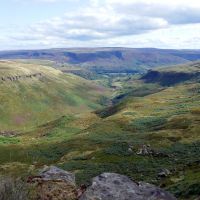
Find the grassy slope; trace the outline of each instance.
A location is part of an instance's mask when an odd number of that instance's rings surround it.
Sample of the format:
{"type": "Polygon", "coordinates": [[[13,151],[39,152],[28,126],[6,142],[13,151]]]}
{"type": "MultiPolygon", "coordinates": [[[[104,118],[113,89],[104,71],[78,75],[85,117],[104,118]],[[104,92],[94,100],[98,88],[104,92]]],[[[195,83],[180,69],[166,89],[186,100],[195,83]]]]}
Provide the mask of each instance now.
{"type": "Polygon", "coordinates": [[[158,84],[144,83],[140,80],[133,78],[120,83],[120,79],[115,82],[118,86],[125,88],[129,94],[120,103],[115,106],[115,112],[110,113],[110,109],[103,111],[109,113],[103,118],[101,118],[94,113],[85,113],[77,115],[68,115],[57,120],[39,127],[35,130],[10,138],[1,138],[0,153],[1,172],[6,173],[11,172],[15,174],[20,174],[25,171],[40,167],[45,164],[55,164],[67,170],[75,171],[78,183],[86,183],[94,176],[102,172],[108,171],[121,173],[129,176],[138,181],[143,180],[159,185],[174,193],[180,199],[189,200],[199,196],[199,189],[200,183],[199,179],[200,173],[199,167],[200,159],[200,122],[200,111],[199,107],[200,95],[200,86],[199,79],[167,87],[160,86],[158,84]],[[135,154],[143,144],[150,144],[152,148],[166,156],[142,156],[135,154]],[[172,173],[169,177],[161,179],[157,175],[160,170],[165,168],[169,169],[172,173]],[[146,92],[139,92],[144,89],[146,92]],[[154,89],[158,86],[159,90],[154,89]]]}
{"type": "Polygon", "coordinates": [[[12,81],[8,80],[4,81],[0,80],[0,99],[1,103],[0,110],[1,115],[0,122],[1,131],[20,129],[38,125],[48,122],[68,113],[78,113],[80,109],[84,112],[90,111],[102,107],[99,103],[99,98],[110,93],[104,88],[77,76],[70,74],[64,74],[58,70],[52,68],[34,64],[24,64],[19,62],[5,61],[0,61],[0,77],[15,76],[19,75],[24,77],[16,81],[12,81]],[[33,74],[35,73],[41,73],[42,77],[35,77],[29,78],[23,76],[33,74]]]}
{"type": "Polygon", "coordinates": [[[164,68],[158,68],[155,70],[150,70],[147,74],[142,77],[142,79],[148,83],[158,83],[164,86],[168,86],[173,85],[177,83],[180,83],[184,81],[195,79],[199,79],[200,75],[200,62],[198,61],[194,62],[192,62],[185,65],[180,65],[164,68]]]}

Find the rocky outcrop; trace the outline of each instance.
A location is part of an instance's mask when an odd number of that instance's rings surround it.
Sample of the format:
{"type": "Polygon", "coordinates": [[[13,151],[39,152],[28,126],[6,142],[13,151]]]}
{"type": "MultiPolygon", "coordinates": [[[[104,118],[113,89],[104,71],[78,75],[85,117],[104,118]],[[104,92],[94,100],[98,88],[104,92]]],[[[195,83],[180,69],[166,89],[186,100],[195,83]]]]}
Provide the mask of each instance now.
{"type": "Polygon", "coordinates": [[[150,145],[141,145],[143,146],[139,149],[138,150],[137,155],[145,155],[143,156],[148,155],[153,155],[154,154],[154,150],[152,149],[151,149],[150,145]]]}
{"type": "Polygon", "coordinates": [[[0,134],[1,136],[12,137],[18,134],[17,132],[13,131],[0,131],[0,134]]]}
{"type": "Polygon", "coordinates": [[[39,172],[39,176],[41,176],[42,180],[45,181],[64,181],[71,184],[75,185],[75,175],[71,173],[54,166],[49,166],[51,167],[46,166],[39,172]]]}
{"type": "Polygon", "coordinates": [[[75,178],[74,174],[71,173],[63,170],[54,166],[47,167],[46,165],[39,173],[38,176],[33,176],[28,178],[28,183],[30,183],[35,184],[35,188],[37,195],[37,199],[40,200],[76,200],[79,194],[78,193],[75,182],[75,178]]]}
{"type": "Polygon", "coordinates": [[[163,177],[167,177],[172,173],[167,169],[163,169],[158,173],[158,177],[165,178],[163,177]]]}
{"type": "Polygon", "coordinates": [[[0,80],[4,82],[9,81],[14,82],[12,81],[17,81],[23,79],[27,79],[38,78],[42,77],[42,74],[40,73],[33,73],[35,74],[20,75],[12,76],[0,77],[0,80]]]}
{"type": "Polygon", "coordinates": [[[191,72],[185,71],[187,72],[169,71],[163,71],[149,70],[147,74],[144,75],[141,79],[148,83],[158,83],[163,86],[169,86],[182,82],[190,80],[194,78],[195,78],[199,77],[200,73],[200,72],[191,72]]]}
{"type": "Polygon", "coordinates": [[[138,149],[137,153],[136,153],[137,155],[146,156],[162,157],[168,157],[170,156],[164,153],[160,152],[159,152],[153,149],[153,147],[152,149],[150,145],[142,145],[142,147],[138,149]]]}
{"type": "Polygon", "coordinates": [[[150,184],[142,182],[136,183],[126,176],[114,173],[104,173],[94,178],[93,178],[91,186],[87,187],[83,185],[80,187],[76,187],[74,174],[71,173],[58,168],[54,166],[49,167],[45,167],[39,172],[38,176],[29,177],[28,182],[35,184],[36,188],[37,198],[39,200],[173,200],[177,199],[169,193],[160,188],[150,184]]]}
{"type": "Polygon", "coordinates": [[[91,186],[87,188],[86,192],[81,196],[80,200],[175,200],[176,198],[169,193],[160,188],[157,187],[153,185],[147,183],[141,182],[138,183],[134,182],[126,176],[114,173],[104,173],[99,176],[95,177],[92,181],[92,185],[91,186]]]}

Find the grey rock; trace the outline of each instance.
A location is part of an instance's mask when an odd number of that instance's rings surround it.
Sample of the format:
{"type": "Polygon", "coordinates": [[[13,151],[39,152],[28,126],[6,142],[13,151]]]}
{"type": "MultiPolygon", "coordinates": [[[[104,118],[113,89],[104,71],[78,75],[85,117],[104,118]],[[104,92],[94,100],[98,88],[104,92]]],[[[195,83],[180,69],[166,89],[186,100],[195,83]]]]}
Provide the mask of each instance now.
{"type": "Polygon", "coordinates": [[[128,150],[131,154],[133,151],[131,147],[129,147],[128,150]]]}
{"type": "Polygon", "coordinates": [[[132,181],[131,179],[126,176],[114,173],[104,173],[99,176],[93,178],[91,186],[87,188],[86,192],[78,199],[81,200],[176,200],[176,198],[168,192],[167,192],[162,189],[150,184],[141,182],[137,183],[132,181]]]}
{"type": "Polygon", "coordinates": [[[46,166],[39,172],[39,176],[41,176],[42,180],[45,181],[64,181],[68,183],[70,183],[74,185],[75,185],[75,175],[72,173],[66,171],[54,166],[49,166],[51,167],[46,166]]]}
{"type": "Polygon", "coordinates": [[[142,145],[142,147],[138,149],[137,153],[136,153],[137,155],[146,156],[162,157],[168,157],[170,156],[164,153],[160,152],[159,152],[153,149],[152,149],[150,145],[142,145]]]}
{"type": "Polygon", "coordinates": [[[158,174],[159,177],[166,177],[170,175],[172,173],[167,169],[162,169],[158,174]]]}
{"type": "Polygon", "coordinates": [[[154,150],[151,149],[150,145],[144,145],[138,150],[137,155],[153,155],[154,154],[154,150]]]}

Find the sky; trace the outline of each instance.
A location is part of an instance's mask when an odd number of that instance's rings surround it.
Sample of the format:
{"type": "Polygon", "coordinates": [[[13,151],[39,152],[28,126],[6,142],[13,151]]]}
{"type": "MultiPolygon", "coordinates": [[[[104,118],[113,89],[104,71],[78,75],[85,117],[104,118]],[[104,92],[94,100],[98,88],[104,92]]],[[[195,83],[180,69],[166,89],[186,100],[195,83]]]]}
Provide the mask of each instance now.
{"type": "Polygon", "coordinates": [[[176,49],[200,49],[200,0],[0,0],[0,50],[33,49],[58,48],[83,47],[128,47],[139,48],[146,47],[176,49]]]}

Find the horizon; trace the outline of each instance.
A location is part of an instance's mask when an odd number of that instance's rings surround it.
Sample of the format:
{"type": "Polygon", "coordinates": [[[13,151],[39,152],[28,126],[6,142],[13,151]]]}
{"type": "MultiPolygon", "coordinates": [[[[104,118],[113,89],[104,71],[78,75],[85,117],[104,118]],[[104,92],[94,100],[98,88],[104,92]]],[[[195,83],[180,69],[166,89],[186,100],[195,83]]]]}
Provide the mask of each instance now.
{"type": "Polygon", "coordinates": [[[1,28],[0,39],[1,45],[0,50],[28,50],[60,48],[99,48],[105,46],[116,47],[121,46],[125,48],[147,48],[170,49],[200,49],[200,2],[197,0],[165,0],[161,1],[157,0],[125,0],[122,2],[118,0],[43,0],[9,0],[0,3],[0,8],[1,28]]]}
{"type": "Polygon", "coordinates": [[[44,48],[36,48],[30,49],[32,48],[28,49],[13,49],[1,50],[0,48],[0,52],[6,52],[17,51],[15,52],[22,51],[37,51],[54,50],[70,50],[87,49],[93,49],[91,50],[96,49],[149,49],[164,50],[187,51],[191,51],[189,50],[196,51],[200,51],[200,47],[199,49],[189,49],[185,48],[184,50],[184,48],[180,49],[174,48],[164,48],[148,47],[125,47],[121,46],[117,47],[118,46],[114,47],[110,46],[111,47],[105,47],[101,46],[103,47],[60,47],[44,48]]]}

